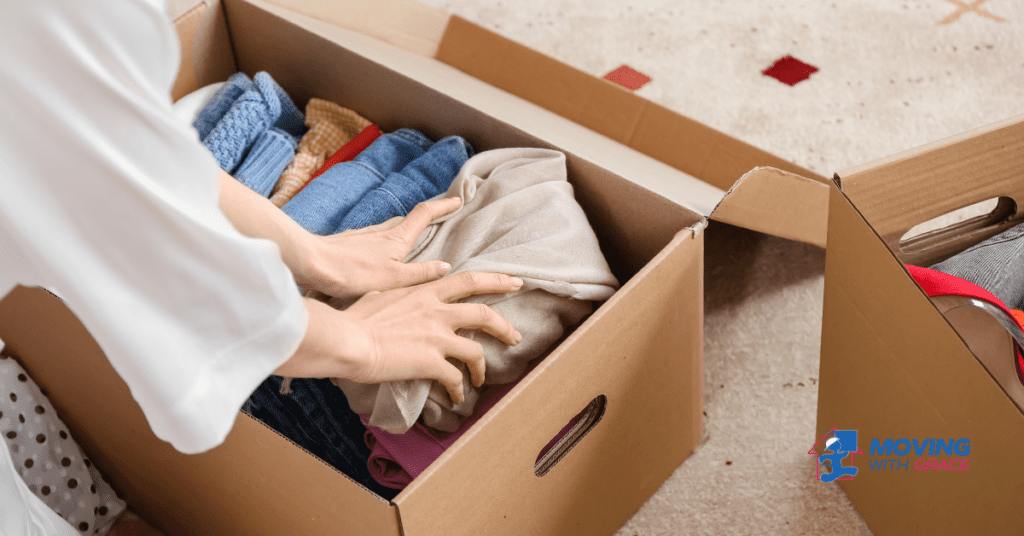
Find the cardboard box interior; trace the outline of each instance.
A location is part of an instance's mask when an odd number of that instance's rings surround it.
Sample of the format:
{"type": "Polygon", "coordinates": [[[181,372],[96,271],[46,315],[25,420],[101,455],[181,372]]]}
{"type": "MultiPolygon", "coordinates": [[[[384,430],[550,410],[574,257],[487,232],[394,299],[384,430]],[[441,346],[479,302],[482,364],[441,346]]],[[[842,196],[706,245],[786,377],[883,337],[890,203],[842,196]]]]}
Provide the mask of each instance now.
{"type": "Polygon", "coordinates": [[[1020,532],[1019,510],[1024,506],[1024,471],[1019,463],[1019,446],[1024,438],[1024,416],[906,271],[903,263],[926,267],[1021,222],[1024,187],[1019,171],[1024,165],[1024,117],[1018,117],[837,174],[841,187],[831,191],[817,430],[819,437],[833,428],[859,430],[860,448],[867,456],[857,456],[858,475],[841,485],[874,534],[936,533],[1005,534],[1020,532]],[[915,469],[915,460],[937,456],[872,456],[868,444],[874,438],[966,438],[970,440],[969,471],[923,471],[915,469]],[[914,240],[900,240],[911,227],[943,214],[996,196],[1006,200],[991,214],[929,233],[914,240]],[[909,461],[909,470],[870,470],[869,461],[889,458],[909,461]]]}
{"type": "MultiPolygon", "coordinates": [[[[603,251],[624,287],[569,336],[467,434],[389,504],[242,413],[224,444],[202,455],[184,456],[154,437],[130,393],[79,321],[58,299],[43,290],[19,287],[0,302],[0,337],[42,388],[91,458],[144,517],[169,534],[279,534],[290,533],[475,534],[483,527],[496,534],[610,532],[619,527],[694,449],[702,430],[702,216],[569,151],[565,151],[575,192],[600,239],[603,251]],[[544,477],[534,473],[539,451],[574,415],[603,394],[606,404],[603,417],[544,477]]],[[[313,95],[349,106],[388,130],[412,126],[433,137],[460,133],[479,150],[513,146],[559,147],[481,112],[456,99],[279,18],[251,1],[229,0],[221,4],[201,4],[184,11],[178,22],[183,41],[195,43],[183,56],[192,74],[182,72],[175,93],[224,78],[236,71],[269,71],[301,106],[313,95]]]]}

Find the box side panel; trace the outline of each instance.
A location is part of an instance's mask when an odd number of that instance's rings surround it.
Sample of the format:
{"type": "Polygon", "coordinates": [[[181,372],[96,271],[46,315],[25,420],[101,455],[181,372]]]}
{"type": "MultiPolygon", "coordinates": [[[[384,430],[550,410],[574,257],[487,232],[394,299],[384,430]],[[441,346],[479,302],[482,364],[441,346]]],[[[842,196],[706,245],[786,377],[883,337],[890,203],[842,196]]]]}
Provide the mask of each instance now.
{"type": "Polygon", "coordinates": [[[90,458],[124,495],[130,506],[170,536],[245,534],[252,535],[367,533],[399,535],[396,509],[242,413],[223,445],[199,455],[183,455],[153,435],[139,406],[85,328],[58,298],[39,288],[16,287],[0,304],[0,336],[42,389],[90,458]]]}
{"type": "Polygon", "coordinates": [[[867,220],[894,252],[907,262],[927,264],[1000,232],[1024,219],[1024,185],[1020,170],[1024,168],[1024,116],[1020,116],[876,161],[840,173],[842,188],[867,220]],[[901,237],[914,226],[961,208],[999,196],[1012,197],[1018,209],[1008,222],[978,232],[949,237],[949,241],[934,243],[929,249],[918,254],[902,254],[899,245],[901,237]]]}
{"type": "MultiPolygon", "coordinates": [[[[172,98],[176,100],[200,87],[219,81],[225,80],[236,71],[235,62],[224,14],[220,0],[210,0],[202,2],[195,2],[195,5],[174,19],[174,24],[182,47],[181,62],[178,76],[172,89],[172,98]]],[[[181,6],[170,5],[168,9],[172,12],[181,6]]]]}
{"type": "Polygon", "coordinates": [[[619,86],[590,75],[498,35],[457,16],[452,16],[438,51],[438,59],[490,84],[505,90],[624,144],[708,183],[727,191],[742,174],[757,166],[771,166],[821,181],[825,180],[816,174],[640,97],[619,86]]]}
{"type": "Polygon", "coordinates": [[[1024,472],[1019,463],[1019,446],[1024,439],[1024,418],[840,191],[834,188],[831,197],[822,340],[817,437],[808,439],[809,444],[833,428],[859,430],[859,447],[866,455],[855,457],[859,473],[842,487],[875,534],[939,533],[960,534],[1019,533],[1019,511],[1024,505],[1024,472]],[[887,438],[921,440],[928,438],[970,439],[969,471],[916,470],[917,459],[949,458],[945,456],[918,456],[872,455],[870,442],[876,438],[881,446],[887,438]],[[907,463],[907,470],[871,470],[870,462],[892,459],[907,463]]]}
{"type": "Polygon", "coordinates": [[[693,450],[702,433],[702,238],[685,230],[669,249],[661,254],[540,365],[475,427],[396,499],[407,535],[489,534],[610,534],[625,522],[693,450]],[[541,449],[574,414],[601,393],[608,397],[605,417],[544,477],[534,476],[534,463],[541,449]],[[455,527],[443,513],[455,511],[466,517],[455,527]]]}
{"type": "MultiPolygon", "coordinates": [[[[267,71],[283,86],[301,107],[313,96],[326,99],[357,111],[387,131],[403,128],[414,128],[436,140],[449,135],[463,135],[478,152],[503,147],[556,147],[332,42],[245,1],[227,0],[226,6],[240,67],[246,72],[267,71]]],[[[571,153],[566,152],[570,181],[574,185],[577,199],[591,218],[591,223],[601,240],[602,248],[620,281],[627,280],[671,240],[677,231],[700,221],[700,216],[662,197],[606,171],[571,153]]]]}

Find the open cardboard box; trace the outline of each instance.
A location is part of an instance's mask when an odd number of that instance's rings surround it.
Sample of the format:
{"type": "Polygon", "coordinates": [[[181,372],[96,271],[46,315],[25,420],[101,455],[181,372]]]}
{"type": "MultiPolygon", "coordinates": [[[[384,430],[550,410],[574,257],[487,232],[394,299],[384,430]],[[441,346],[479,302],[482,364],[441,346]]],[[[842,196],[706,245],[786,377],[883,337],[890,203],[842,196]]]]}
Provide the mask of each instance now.
{"type": "MultiPolygon", "coordinates": [[[[455,17],[446,16],[433,54],[411,52],[327,22],[256,0],[180,1],[169,3],[183,44],[183,66],[173,93],[175,97],[239,71],[269,71],[301,107],[313,95],[353,108],[387,130],[411,126],[432,137],[461,134],[479,150],[517,146],[549,147],[566,152],[571,183],[623,288],[582,324],[449,450],[392,501],[382,500],[243,413],[223,445],[201,455],[185,456],[154,437],[128,390],[74,314],[45,290],[19,287],[0,302],[0,337],[43,389],[84,448],[135,509],[167,534],[520,534],[611,533],[625,522],[697,445],[702,431],[703,233],[706,217],[823,246],[828,185],[819,177],[612,85],[574,70],[455,17]],[[563,426],[595,399],[603,401],[588,433],[570,434],[577,443],[558,447],[565,455],[538,477],[538,452],[563,426]],[[516,81],[545,79],[545,88],[516,81]]],[[[413,2],[384,2],[371,9],[338,2],[315,6],[331,16],[353,8],[352,22],[368,16],[370,31],[382,15],[399,26],[420,18],[413,2]]],[[[429,49],[431,41],[410,39],[429,49]]]]}
{"type": "Polygon", "coordinates": [[[1021,463],[1021,446],[1024,442],[1024,415],[909,275],[903,264],[927,267],[1024,221],[1024,120],[1022,116],[839,173],[836,178],[842,189],[832,188],[830,200],[817,428],[819,438],[834,428],[858,431],[861,454],[853,457],[859,473],[841,485],[874,534],[1020,534],[1024,502],[1024,467],[1021,463]],[[885,439],[969,439],[970,451],[961,455],[884,455],[885,439]],[[994,212],[907,240],[902,238],[913,226],[992,198],[1002,198],[994,212]],[[916,460],[971,460],[951,464],[956,470],[934,470],[916,460]],[[870,464],[891,459],[906,463],[906,469],[873,470],[870,464]],[[875,439],[884,450],[871,450],[875,439]]]}

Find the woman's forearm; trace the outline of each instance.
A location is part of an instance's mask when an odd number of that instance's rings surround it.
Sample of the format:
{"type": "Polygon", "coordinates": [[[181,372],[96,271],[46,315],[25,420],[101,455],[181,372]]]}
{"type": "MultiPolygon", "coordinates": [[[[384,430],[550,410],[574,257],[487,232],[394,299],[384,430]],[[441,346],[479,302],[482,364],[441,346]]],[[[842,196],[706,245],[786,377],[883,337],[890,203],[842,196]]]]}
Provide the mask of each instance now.
{"type": "Polygon", "coordinates": [[[310,299],[305,300],[308,316],[307,330],[304,338],[291,358],[275,370],[274,374],[289,377],[310,377],[314,378],[335,377],[352,377],[356,372],[359,361],[369,354],[370,343],[365,332],[350,318],[341,311],[336,310],[324,303],[310,299]]]}
{"type": "Polygon", "coordinates": [[[249,237],[268,239],[276,243],[280,248],[283,261],[292,271],[299,283],[303,284],[307,276],[307,259],[311,257],[308,250],[312,248],[313,235],[309,233],[266,198],[259,195],[222,170],[220,178],[220,208],[239,232],[249,237]]]}

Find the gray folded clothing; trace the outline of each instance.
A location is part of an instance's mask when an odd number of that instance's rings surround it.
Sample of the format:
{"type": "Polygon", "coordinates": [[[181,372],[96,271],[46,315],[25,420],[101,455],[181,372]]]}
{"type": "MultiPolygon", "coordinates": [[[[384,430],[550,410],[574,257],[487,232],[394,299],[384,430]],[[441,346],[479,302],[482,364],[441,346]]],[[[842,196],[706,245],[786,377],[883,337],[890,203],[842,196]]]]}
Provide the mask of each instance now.
{"type": "MultiPolygon", "coordinates": [[[[416,241],[406,262],[441,260],[452,264],[451,274],[466,271],[500,272],[522,278],[525,286],[513,293],[471,296],[461,302],[486,304],[516,327],[523,337],[522,343],[511,347],[480,330],[460,330],[459,334],[482,343],[486,364],[485,384],[511,383],[523,374],[529,362],[539,357],[569,329],[592,312],[592,301],[608,299],[619,286],[600,250],[598,241],[568,182],[564,154],[547,149],[501,149],[481,153],[467,161],[443,197],[462,196],[463,204],[459,210],[430,225],[416,241]]],[[[479,394],[471,384],[466,366],[450,358],[463,372],[464,403],[453,405],[444,387],[432,380],[413,380],[370,385],[338,379],[353,411],[369,416],[369,424],[393,433],[404,433],[422,416],[425,425],[444,431],[454,431],[473,410],[479,394]]],[[[331,299],[330,304],[341,308],[347,304],[331,299]]]]}
{"type": "Polygon", "coordinates": [[[929,268],[972,282],[998,297],[1009,309],[1024,309],[1024,225],[1017,225],[940,263],[934,265],[929,268]]]}

